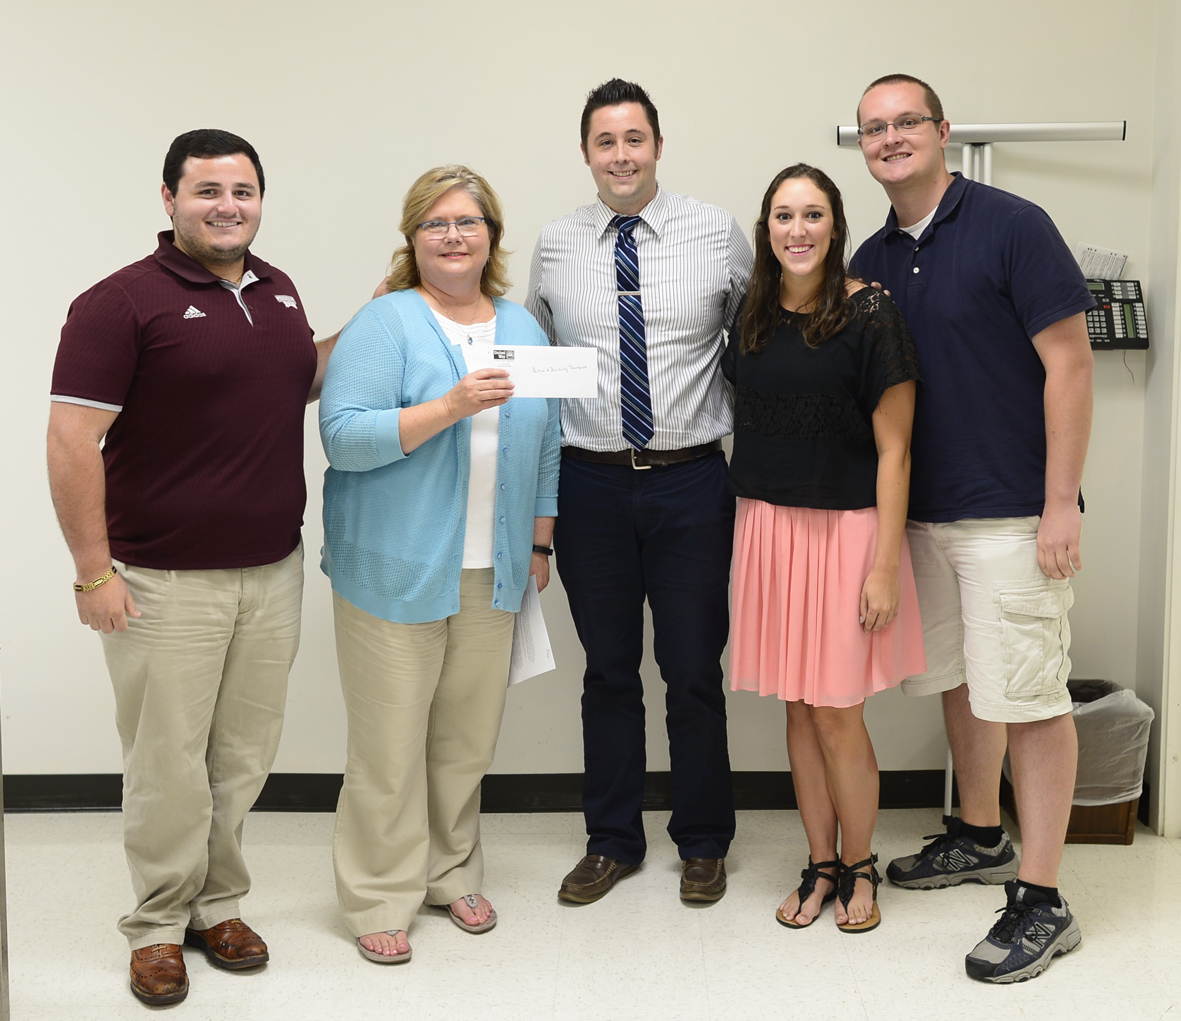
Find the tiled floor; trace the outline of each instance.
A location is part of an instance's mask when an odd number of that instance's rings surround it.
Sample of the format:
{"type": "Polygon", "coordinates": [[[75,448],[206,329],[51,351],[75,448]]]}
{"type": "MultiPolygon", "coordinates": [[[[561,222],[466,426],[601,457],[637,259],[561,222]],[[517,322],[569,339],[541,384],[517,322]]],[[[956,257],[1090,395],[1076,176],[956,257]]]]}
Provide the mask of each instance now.
{"type": "MultiPolygon", "coordinates": [[[[729,862],[730,890],[721,903],[686,907],[676,897],[679,867],[659,812],[646,815],[651,845],[646,866],[594,906],[565,906],[554,897],[558,881],[583,852],[581,818],[574,815],[485,815],[486,892],[499,911],[500,925],[484,937],[465,935],[439,911],[421,912],[411,933],[415,959],[405,966],[378,966],[362,960],[339,920],[331,879],[331,815],[254,813],[246,823],[246,844],[256,883],[244,914],[271,944],[272,963],[256,973],[223,973],[189,950],[191,994],[168,1015],[202,1021],[292,1019],[513,1019],[742,1021],[746,1019],[1036,1019],[1040,1021],[1181,1018],[1181,842],[1162,839],[1141,828],[1132,847],[1068,846],[1060,884],[1083,928],[1083,944],[1032,983],[996,988],[966,978],[962,958],[990,926],[1004,896],[994,887],[918,892],[881,887],[882,927],[852,938],[834,930],[830,908],[808,931],[789,931],[774,923],[773,911],[807,858],[796,812],[743,812],[729,862]]],[[[142,1019],[149,1013],[126,989],[127,950],[112,923],[130,899],[117,814],[9,815],[6,820],[12,1018],[16,1021],[142,1019]]],[[[917,849],[920,836],[940,829],[937,810],[882,812],[876,846],[883,859],[917,849]]]]}

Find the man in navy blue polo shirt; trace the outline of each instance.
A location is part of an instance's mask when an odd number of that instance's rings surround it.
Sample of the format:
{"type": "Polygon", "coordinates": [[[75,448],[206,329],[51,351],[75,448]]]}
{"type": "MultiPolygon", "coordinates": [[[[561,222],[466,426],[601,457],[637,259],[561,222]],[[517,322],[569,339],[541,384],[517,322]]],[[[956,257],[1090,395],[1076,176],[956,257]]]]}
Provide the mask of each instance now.
{"type": "Polygon", "coordinates": [[[1045,211],[1021,198],[948,173],[943,156],[950,129],[937,96],[926,83],[907,75],[890,75],[869,85],[858,108],[859,141],[868,168],[893,203],[885,227],[864,242],[850,263],[853,273],[888,287],[916,337],[924,378],[915,413],[908,534],[919,592],[929,670],[902,685],[908,695],[940,692],[960,789],[961,815],[918,853],[891,861],[886,874],[899,886],[928,889],[975,882],[1005,883],[1009,902],[999,921],[965,960],[968,976],[1001,984],[1033,977],[1082,939],[1077,923],[1056,885],[1073,793],[1077,746],[1068,692],[1070,579],[1082,566],[1080,485],[1091,423],[1093,362],[1083,313],[1094,304],[1081,272],[1045,211]],[[1000,824],[999,781],[1007,745],[1024,842],[1021,863],[1000,824]]]}
{"type": "Polygon", "coordinates": [[[224,131],[201,128],[175,138],[164,163],[162,198],[174,230],[160,234],[156,253],[111,275],[74,300],[65,323],[53,373],[48,449],[52,498],[77,571],[73,587],[79,620],[102,635],[123,752],[124,842],[137,904],[118,924],[131,949],[130,981],[133,995],[150,1006],[178,1002],[188,993],[181,943],[197,946],[218,967],[239,970],[267,962],[267,944],[239,918],[239,902],[251,885],[240,846],[242,821],[259,794],[275,755],[282,726],[288,672],[298,647],[303,576],[300,530],[306,495],[303,468],[304,408],[316,393],[335,338],[315,344],[297,292],[287,275],[250,254],[266,186],[257,154],[248,141],[224,131]]]}

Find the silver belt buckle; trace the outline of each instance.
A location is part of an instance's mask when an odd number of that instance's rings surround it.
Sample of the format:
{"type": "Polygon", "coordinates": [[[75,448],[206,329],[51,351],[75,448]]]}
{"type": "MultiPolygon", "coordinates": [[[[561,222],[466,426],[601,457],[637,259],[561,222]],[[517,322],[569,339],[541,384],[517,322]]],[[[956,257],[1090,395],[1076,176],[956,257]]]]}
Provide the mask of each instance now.
{"type": "Polygon", "coordinates": [[[637,451],[633,448],[629,447],[629,450],[631,458],[631,467],[635,470],[648,470],[653,466],[649,464],[636,464],[636,457],[637,451]]]}

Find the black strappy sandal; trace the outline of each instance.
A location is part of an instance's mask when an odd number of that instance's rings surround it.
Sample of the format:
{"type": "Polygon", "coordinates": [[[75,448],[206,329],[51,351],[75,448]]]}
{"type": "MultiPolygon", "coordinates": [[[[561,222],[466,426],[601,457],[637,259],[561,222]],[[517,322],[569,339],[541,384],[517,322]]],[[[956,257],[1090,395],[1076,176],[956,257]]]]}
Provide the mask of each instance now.
{"type": "MultiPolygon", "coordinates": [[[[801,909],[806,900],[814,893],[818,879],[824,879],[832,884],[832,889],[823,897],[821,907],[837,897],[838,877],[819,870],[826,868],[834,868],[840,875],[841,863],[837,860],[813,863],[809,856],[807,867],[801,873],[801,882],[798,888],[799,905],[801,909]]],[[[794,929],[808,928],[819,914],[807,923],[802,925],[786,918],[782,913],[782,909],[777,907],[775,915],[777,921],[783,926],[794,929]]]]}
{"type": "Polygon", "coordinates": [[[868,858],[851,865],[840,864],[840,875],[837,886],[837,894],[847,913],[849,903],[853,896],[856,880],[863,879],[871,883],[873,890],[873,901],[871,914],[864,922],[839,924],[837,926],[840,931],[848,933],[861,933],[873,930],[881,924],[881,916],[877,901],[877,890],[882,880],[875,867],[879,857],[875,853],[868,858]],[[868,872],[863,870],[868,866],[868,872]]]}

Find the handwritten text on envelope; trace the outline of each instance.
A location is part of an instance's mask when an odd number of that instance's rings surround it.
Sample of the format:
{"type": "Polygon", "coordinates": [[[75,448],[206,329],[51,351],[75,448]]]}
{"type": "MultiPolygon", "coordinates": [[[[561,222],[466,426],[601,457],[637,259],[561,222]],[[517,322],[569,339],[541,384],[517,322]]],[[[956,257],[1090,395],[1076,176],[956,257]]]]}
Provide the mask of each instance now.
{"type": "Polygon", "coordinates": [[[581,347],[493,346],[486,348],[476,347],[465,352],[470,368],[505,368],[514,384],[514,397],[593,398],[597,396],[597,353],[594,349],[581,347]]]}

